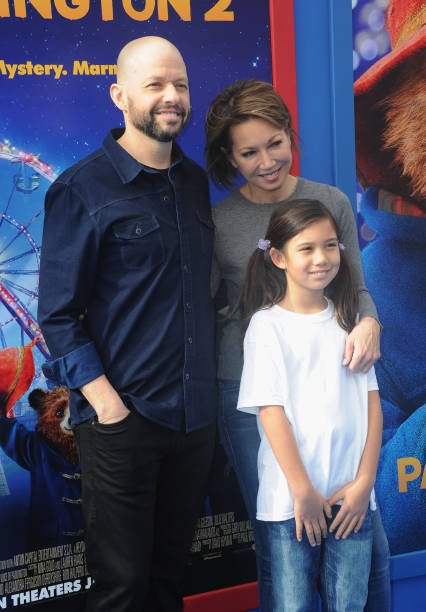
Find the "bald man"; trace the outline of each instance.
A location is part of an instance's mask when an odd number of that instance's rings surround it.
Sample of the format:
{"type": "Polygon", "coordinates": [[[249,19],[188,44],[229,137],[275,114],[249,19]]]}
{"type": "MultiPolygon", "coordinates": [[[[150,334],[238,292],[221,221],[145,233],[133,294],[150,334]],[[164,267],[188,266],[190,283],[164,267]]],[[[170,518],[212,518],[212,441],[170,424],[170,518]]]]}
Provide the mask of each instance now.
{"type": "Polygon", "coordinates": [[[123,112],[125,128],[110,131],[100,149],[64,172],[47,192],[40,275],[39,322],[53,358],[45,368],[48,377],[70,388],[71,423],[76,434],[82,470],[83,507],[88,566],[95,583],[88,596],[88,610],[95,612],[154,611],[172,612],[182,609],[181,587],[184,567],[202,501],[214,445],[215,391],[214,324],[209,282],[213,235],[206,174],[173,142],[189,119],[190,107],[187,71],[180,52],[169,42],[159,37],[145,37],[128,43],[119,54],[117,78],[110,91],[113,102],[123,112]]]}

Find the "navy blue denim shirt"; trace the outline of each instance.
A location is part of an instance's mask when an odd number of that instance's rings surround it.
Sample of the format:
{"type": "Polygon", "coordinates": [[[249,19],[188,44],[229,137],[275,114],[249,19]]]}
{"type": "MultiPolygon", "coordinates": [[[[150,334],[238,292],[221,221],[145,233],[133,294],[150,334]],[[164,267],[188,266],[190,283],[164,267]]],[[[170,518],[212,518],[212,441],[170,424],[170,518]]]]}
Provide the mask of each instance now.
{"type": "Polygon", "coordinates": [[[115,141],[123,131],[114,129],[105,139],[102,148],[67,170],[52,184],[46,196],[40,276],[38,319],[52,357],[47,368],[49,377],[71,388],[71,424],[75,425],[92,417],[94,412],[79,390],[82,386],[104,373],[125,402],[131,403],[142,415],[170,429],[192,431],[214,422],[216,406],[215,383],[214,318],[209,284],[214,229],[211,218],[207,179],[202,169],[184,155],[177,145],[173,145],[172,162],[168,171],[158,171],[140,164],[115,141]]]}

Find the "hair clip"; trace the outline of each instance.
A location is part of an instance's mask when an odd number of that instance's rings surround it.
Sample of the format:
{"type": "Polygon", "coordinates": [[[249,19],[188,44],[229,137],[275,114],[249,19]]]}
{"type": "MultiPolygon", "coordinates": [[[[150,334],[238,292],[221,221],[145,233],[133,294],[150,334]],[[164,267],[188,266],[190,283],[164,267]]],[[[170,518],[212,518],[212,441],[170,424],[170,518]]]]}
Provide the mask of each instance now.
{"type": "Polygon", "coordinates": [[[268,251],[271,245],[271,244],[270,240],[264,239],[259,239],[258,244],[258,248],[264,251],[264,252],[268,251]]]}
{"type": "Polygon", "coordinates": [[[340,250],[343,251],[345,250],[345,245],[343,243],[339,242],[338,245],[340,250]]]}

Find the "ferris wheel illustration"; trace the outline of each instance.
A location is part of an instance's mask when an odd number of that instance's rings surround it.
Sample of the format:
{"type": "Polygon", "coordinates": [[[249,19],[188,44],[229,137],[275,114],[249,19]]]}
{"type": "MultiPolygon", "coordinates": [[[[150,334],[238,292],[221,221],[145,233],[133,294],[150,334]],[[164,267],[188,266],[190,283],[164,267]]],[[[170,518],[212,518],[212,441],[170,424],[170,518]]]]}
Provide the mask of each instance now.
{"type": "Polygon", "coordinates": [[[45,358],[49,358],[49,353],[36,320],[36,312],[38,296],[38,284],[44,193],[49,185],[56,177],[52,167],[34,154],[22,151],[11,145],[8,140],[0,142],[0,160],[4,160],[7,164],[1,164],[0,175],[0,348],[17,345],[23,345],[36,338],[35,349],[45,358]]]}
{"type": "MultiPolygon", "coordinates": [[[[44,192],[56,176],[51,166],[40,159],[38,155],[19,150],[7,141],[0,141],[0,161],[6,162],[0,164],[0,348],[25,345],[30,341],[36,340],[34,350],[38,352],[40,360],[48,359],[50,355],[39,327],[36,322],[36,312],[38,297],[38,285],[44,192]]],[[[11,495],[3,466],[0,461],[0,497],[11,495]]]]}

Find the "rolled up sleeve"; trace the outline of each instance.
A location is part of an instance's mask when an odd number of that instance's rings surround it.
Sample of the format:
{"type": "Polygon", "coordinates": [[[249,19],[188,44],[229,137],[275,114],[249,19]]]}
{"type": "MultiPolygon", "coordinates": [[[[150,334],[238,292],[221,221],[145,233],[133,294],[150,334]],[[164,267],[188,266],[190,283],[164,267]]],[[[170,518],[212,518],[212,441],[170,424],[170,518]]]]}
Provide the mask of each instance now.
{"type": "Polygon", "coordinates": [[[67,386],[72,389],[77,389],[98,377],[104,373],[103,367],[93,341],[78,348],[63,356],[45,363],[42,368],[45,375],[48,379],[67,386]]]}
{"type": "Polygon", "coordinates": [[[51,186],[46,196],[44,227],[41,254],[38,311],[38,321],[53,359],[45,365],[46,375],[59,383],[76,389],[103,374],[103,366],[95,346],[85,326],[85,316],[95,278],[100,243],[99,232],[80,195],[74,191],[71,185],[58,181],[51,186]]]}

